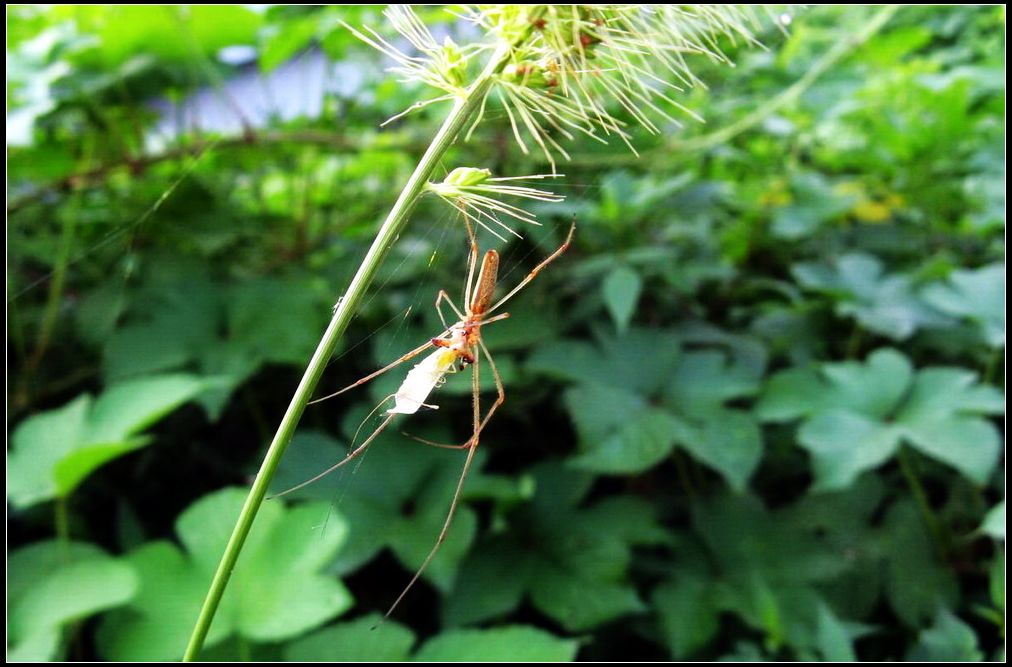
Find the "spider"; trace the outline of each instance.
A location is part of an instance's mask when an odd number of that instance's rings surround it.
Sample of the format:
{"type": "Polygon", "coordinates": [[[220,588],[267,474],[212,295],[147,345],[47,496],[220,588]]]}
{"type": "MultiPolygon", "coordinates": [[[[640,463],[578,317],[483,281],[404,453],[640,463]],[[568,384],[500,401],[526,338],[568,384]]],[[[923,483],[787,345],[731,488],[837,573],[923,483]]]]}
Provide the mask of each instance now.
{"type": "Polygon", "coordinates": [[[575,231],[575,221],[571,226],[563,243],[502,298],[493,302],[500,257],[495,249],[485,251],[476,277],[479,249],[469,223],[470,249],[464,295],[464,309],[458,309],[447,292],[441,289],[437,294],[435,307],[445,328],[442,333],[403,355],[388,365],[327,396],[312,402],[316,403],[334,397],[370,381],[431,348],[430,353],[410,370],[396,393],[381,402],[377,409],[393,397],[395,406],[385,411],[386,416],[373,432],[343,459],[318,475],[275,496],[285,495],[314,482],[360,456],[398,414],[412,415],[422,407],[437,408],[424,402],[432,391],[443,382],[446,374],[470,367],[472,371],[472,398],[473,412],[472,435],[465,443],[457,445],[442,444],[416,438],[427,445],[468,451],[446,518],[434,545],[410,581],[382,618],[389,617],[424,572],[445,540],[458,507],[462,490],[479,444],[480,435],[496,411],[505,402],[505,389],[495,363],[480,334],[483,326],[509,317],[509,313],[492,314],[530,282],[547,266],[568,249],[575,231]],[[482,417],[479,396],[479,378],[481,357],[486,358],[494,378],[497,396],[488,411],[482,417]],[[442,306],[447,303],[459,320],[447,327],[442,306]]]}

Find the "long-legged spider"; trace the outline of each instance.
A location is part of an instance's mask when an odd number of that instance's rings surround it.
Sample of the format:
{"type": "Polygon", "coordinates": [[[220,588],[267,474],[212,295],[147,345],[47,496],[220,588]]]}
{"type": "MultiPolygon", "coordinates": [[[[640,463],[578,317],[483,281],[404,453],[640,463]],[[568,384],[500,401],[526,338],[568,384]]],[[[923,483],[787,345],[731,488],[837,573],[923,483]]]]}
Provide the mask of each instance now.
{"type": "Polygon", "coordinates": [[[493,303],[499,260],[498,252],[490,249],[485,253],[476,277],[475,272],[479,252],[477,243],[469,224],[470,247],[463,312],[454,305],[446,290],[438,291],[435,306],[445,327],[446,321],[441,307],[445,301],[459,319],[440,334],[389,364],[340,390],[313,402],[329,399],[370,381],[431,348],[436,348],[409,371],[397,392],[392,395],[394,406],[386,411],[386,418],[365,440],[342,460],[316,476],[275,496],[284,495],[314,482],[360,456],[398,414],[415,414],[422,406],[435,408],[425,402],[432,390],[441,384],[446,374],[469,366],[472,370],[472,392],[473,420],[471,437],[461,445],[446,445],[415,438],[429,445],[454,449],[467,449],[467,456],[446,519],[433,547],[410,581],[383,617],[389,616],[421,576],[445,540],[458,506],[462,490],[476,452],[481,433],[505,398],[503,383],[494,361],[481,337],[481,326],[509,317],[508,313],[493,314],[569,247],[575,228],[574,222],[562,244],[504,296],[493,303]],[[497,396],[485,415],[481,415],[479,395],[480,360],[482,356],[487,360],[495,381],[497,396]]]}

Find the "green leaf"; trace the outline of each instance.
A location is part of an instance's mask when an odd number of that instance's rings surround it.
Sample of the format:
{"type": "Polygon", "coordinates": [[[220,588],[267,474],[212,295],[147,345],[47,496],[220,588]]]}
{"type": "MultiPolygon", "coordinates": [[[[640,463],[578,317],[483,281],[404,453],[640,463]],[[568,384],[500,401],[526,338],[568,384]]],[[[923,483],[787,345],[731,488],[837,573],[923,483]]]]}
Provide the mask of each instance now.
{"type": "Polygon", "coordinates": [[[211,385],[213,381],[183,374],[152,376],[119,383],[104,391],[95,402],[88,417],[86,431],[83,435],[84,442],[95,443],[110,443],[123,440],[138,433],[161,419],[211,385]]]}
{"type": "Polygon", "coordinates": [[[308,46],[315,36],[320,22],[319,16],[311,15],[306,17],[286,22],[278,26],[273,26],[260,48],[259,61],[260,69],[265,72],[269,72],[288,60],[299,51],[308,46]]]}
{"type": "Polygon", "coordinates": [[[798,432],[798,442],[813,455],[817,489],[848,487],[861,472],[875,468],[891,458],[902,440],[921,452],[952,467],[977,484],[984,484],[996,466],[1000,450],[1000,438],[993,424],[979,415],[1001,413],[1004,404],[1001,394],[991,386],[980,385],[974,372],[961,369],[939,367],[927,368],[915,373],[906,357],[891,348],[874,351],[864,363],[852,362],[824,364],[817,373],[804,369],[790,369],[776,374],[770,380],[756,409],[761,418],[770,421],[784,421],[801,417],[806,418],[798,432]]]}
{"type": "Polygon", "coordinates": [[[853,195],[840,194],[825,177],[814,171],[806,171],[795,175],[792,179],[794,202],[775,210],[772,227],[774,236],[785,239],[797,239],[814,234],[823,224],[839,216],[849,210],[854,200],[853,195]]]}
{"type": "Polygon", "coordinates": [[[868,545],[873,539],[869,526],[882,496],[866,484],[860,484],[845,492],[805,497],[794,504],[768,511],[756,497],[746,494],[726,494],[693,504],[692,526],[706,551],[701,565],[689,566],[676,562],[676,571],[696,570],[702,576],[714,576],[707,596],[708,603],[737,615],[750,625],[765,632],[770,647],[784,643],[796,648],[817,649],[817,609],[836,588],[852,586],[855,579],[864,591],[871,590],[871,606],[876,604],[878,560],[868,553],[868,545]]]}
{"type": "Polygon", "coordinates": [[[852,316],[869,330],[897,340],[905,340],[921,327],[943,324],[945,320],[922,302],[914,290],[911,279],[898,275],[884,275],[882,263],[874,257],[860,253],[851,253],[832,259],[829,265],[806,263],[793,265],[792,273],[803,286],[829,294],[836,303],[835,310],[840,316],[852,316]]]}
{"type": "Polygon", "coordinates": [[[11,437],[11,451],[8,458],[7,491],[9,501],[16,507],[22,508],[57,497],[57,485],[52,469],[54,463],[61,460],[73,451],[86,427],[86,419],[92,404],[91,396],[82,395],[61,408],[41,413],[28,418],[19,425],[11,437]]]}
{"type": "Polygon", "coordinates": [[[831,662],[855,662],[857,657],[854,651],[852,637],[846,626],[826,604],[820,604],[818,608],[817,631],[817,639],[818,649],[822,656],[823,660],[831,662]]]}
{"type": "Polygon", "coordinates": [[[580,341],[561,340],[550,342],[538,347],[527,363],[528,370],[561,379],[588,384],[592,383],[623,389],[642,394],[650,394],[665,386],[680,354],[679,339],[669,331],[631,328],[621,335],[599,334],[595,345],[580,341]]]}
{"type": "Polygon", "coordinates": [[[485,630],[452,630],[441,634],[426,642],[414,657],[415,662],[552,662],[571,661],[575,658],[578,648],[578,641],[562,639],[534,627],[522,626],[503,626],[485,630]]]}
{"type": "Polygon", "coordinates": [[[886,514],[882,528],[884,554],[886,558],[886,593],[890,604],[900,618],[909,626],[918,627],[932,618],[940,606],[950,606],[959,599],[959,586],[951,570],[938,560],[935,546],[923,523],[918,510],[913,502],[903,501],[894,504],[886,514]]]}
{"type": "MultiPolygon", "coordinates": [[[[297,636],[344,612],[353,603],[350,595],[340,582],[320,572],[329,564],[344,541],[347,526],[329,503],[309,503],[288,509],[280,503],[266,503],[261,510],[243,550],[207,639],[209,646],[236,635],[258,642],[279,641],[297,636]]],[[[98,631],[99,646],[105,658],[121,661],[168,660],[181,656],[214,571],[247,494],[243,489],[225,489],[198,500],[177,519],[176,530],[185,551],[168,542],[149,542],[126,556],[140,574],[141,591],[126,610],[106,616],[98,631]]]]}
{"type": "Polygon", "coordinates": [[[283,280],[260,279],[241,283],[231,289],[227,305],[227,324],[230,340],[248,352],[248,354],[263,361],[303,365],[312,352],[320,334],[326,325],[328,311],[319,285],[312,281],[295,279],[283,280]],[[285,312],[285,318],[276,317],[277,312],[285,312]]]}
{"type": "Polygon", "coordinates": [[[890,415],[904,397],[913,374],[912,364],[904,355],[889,347],[871,353],[865,363],[853,362],[844,362],[823,365],[822,374],[828,385],[826,407],[850,409],[858,413],[881,418],[890,415]]]}
{"type": "Polygon", "coordinates": [[[1001,393],[991,386],[976,384],[976,373],[957,368],[930,368],[919,373],[907,402],[896,418],[907,440],[922,453],[957,469],[965,476],[978,484],[985,484],[998,461],[1001,449],[1000,436],[992,423],[974,414],[1001,414],[1005,408],[1001,393]]]}
{"type": "Polygon", "coordinates": [[[300,638],[286,645],[284,649],[284,660],[288,662],[402,662],[407,661],[416,636],[410,629],[391,620],[384,620],[378,613],[350,621],[333,625],[300,638]]]}
{"type": "Polygon", "coordinates": [[[744,411],[720,408],[712,410],[707,416],[694,423],[674,422],[677,442],[696,459],[719,472],[725,479],[731,488],[737,491],[744,490],[752,474],[760,463],[763,449],[761,430],[752,415],[744,411]]]}
{"type": "Polygon", "coordinates": [[[707,580],[695,577],[676,576],[673,580],[659,586],[652,595],[652,601],[659,614],[664,641],[673,659],[682,660],[690,657],[716,636],[718,630],[720,609],[716,605],[713,593],[707,580]]]}
{"type": "Polygon", "coordinates": [[[8,498],[15,507],[25,507],[57,497],[65,497],[71,494],[84,479],[103,464],[148,443],[151,439],[135,435],[215,384],[216,380],[178,374],[143,378],[114,385],[93,401],[89,395],[82,395],[62,408],[32,416],[19,425],[13,434],[8,473],[8,498]]]}
{"type": "Polygon", "coordinates": [[[924,299],[935,308],[949,315],[970,321],[978,328],[987,344],[992,347],[1001,348],[1005,342],[1005,268],[1003,264],[993,264],[974,270],[955,270],[945,282],[929,285],[923,292],[924,299]]]}
{"type": "Polygon", "coordinates": [[[559,619],[566,629],[572,631],[589,630],[607,621],[627,614],[646,611],[646,607],[631,584],[614,583],[585,580],[582,586],[573,580],[572,574],[557,567],[542,567],[537,575],[537,584],[530,591],[532,601],[536,607],[552,618],[559,619]]]}
{"type": "Polygon", "coordinates": [[[998,549],[989,567],[989,589],[991,601],[1003,619],[1004,613],[1006,601],[1005,588],[1005,574],[1006,560],[1005,549],[998,549]]]}
{"type": "Polygon", "coordinates": [[[829,410],[818,414],[804,423],[798,432],[798,442],[812,454],[816,479],[815,490],[836,490],[849,487],[863,471],[876,468],[894,455],[901,435],[896,428],[867,418],[848,410],[829,410]]]}
{"type": "Polygon", "coordinates": [[[665,395],[666,403],[680,414],[703,417],[708,415],[730,400],[751,395],[757,392],[762,370],[731,358],[720,350],[691,351],[682,355],[673,373],[665,395]]]}
{"type": "MultiPolygon", "coordinates": [[[[340,499],[340,512],[349,525],[348,543],[338,559],[336,569],[342,573],[357,569],[385,547],[390,547],[408,573],[416,571],[434,545],[448,512],[466,454],[462,451],[425,447],[396,433],[391,429],[377,437],[352,477],[350,466],[292,494],[300,498],[340,499]]],[[[347,450],[322,433],[299,433],[293,440],[271,489],[277,493],[311,477],[343,458],[347,450]]],[[[452,585],[460,562],[468,551],[477,531],[477,517],[463,502],[458,510],[446,540],[422,577],[443,591],[452,585]]],[[[411,432],[436,441],[447,440],[445,432],[427,432],[412,428],[411,432]]],[[[480,450],[470,472],[472,477],[480,471],[484,454],[480,450]]],[[[406,574],[405,585],[411,577],[406,574]]]]}
{"type": "Polygon", "coordinates": [[[756,414],[763,421],[781,422],[794,420],[814,414],[830,403],[826,398],[826,387],[816,370],[807,368],[791,368],[775,374],[769,379],[756,406],[756,414]]]}
{"type": "Polygon", "coordinates": [[[637,272],[627,266],[619,266],[612,270],[605,278],[602,284],[602,295],[606,306],[616,327],[620,333],[624,333],[627,329],[633,315],[642,290],[642,280],[637,272]]]}
{"type": "MultiPolygon", "coordinates": [[[[674,438],[679,426],[678,420],[661,410],[649,409],[638,414],[633,414],[617,429],[601,440],[586,442],[583,447],[586,451],[570,460],[574,466],[603,474],[633,474],[649,469],[668,457],[674,446],[674,438]]],[[[570,414],[576,414],[593,409],[585,405],[581,408],[570,408],[570,414]]]]}
{"type": "Polygon", "coordinates": [[[996,540],[1005,541],[1005,501],[1003,500],[989,510],[978,530],[996,540]]]}
{"type": "Polygon", "coordinates": [[[671,424],[674,439],[693,457],[719,472],[734,490],[743,490],[762,457],[762,436],[758,425],[749,413],[724,407],[726,402],[753,394],[757,391],[764,363],[754,363],[744,356],[731,356],[720,350],[702,350],[684,353],[679,360],[665,394],[665,403],[679,416],[671,424]]]}
{"type": "Polygon", "coordinates": [[[54,540],[32,544],[13,551],[8,558],[8,659],[42,661],[60,660],[59,648],[63,626],[120,605],[130,600],[138,590],[138,578],[130,564],[109,556],[90,544],[73,542],[63,543],[54,540]]]}
{"type": "Polygon", "coordinates": [[[153,53],[169,61],[183,61],[192,58],[195,50],[205,56],[212,56],[225,46],[240,44],[252,44],[260,21],[259,14],[246,8],[235,6],[197,6],[182,8],[165,8],[158,11],[143,11],[141,7],[119,6],[92,7],[77,16],[84,25],[91,23],[98,31],[99,54],[107,67],[123,63],[137,53],[153,53]]]}
{"type": "Polygon", "coordinates": [[[535,580],[539,564],[538,556],[505,537],[496,537],[479,546],[466,557],[452,591],[443,599],[442,616],[444,625],[451,626],[481,622],[508,614],[519,606],[531,581],[535,580]]]}
{"type": "MultiPolygon", "coordinates": [[[[742,489],[759,462],[762,452],[761,432],[751,415],[722,407],[725,402],[752,394],[757,390],[765,357],[756,362],[754,353],[731,356],[720,350],[695,351],[679,355],[677,346],[668,351],[671,373],[666,379],[665,403],[676,413],[649,405],[640,392],[649,387],[630,387],[620,381],[608,382],[601,375],[603,367],[592,368],[590,346],[573,344],[572,351],[581,350],[587,357],[587,372],[578,371],[572,376],[585,382],[565,393],[565,403],[580,437],[581,453],[572,460],[574,466],[606,474],[624,474],[641,472],[655,466],[669,455],[675,443],[681,444],[692,455],[720,472],[735,489],[742,489]]],[[[711,343],[738,343],[720,332],[685,332],[688,337],[711,343]]],[[[636,346],[637,331],[608,344],[611,351],[623,346],[636,346]]],[[[557,367],[564,372],[583,368],[583,362],[557,367]]],[[[547,367],[547,358],[534,361],[543,369],[547,367]]],[[[569,362],[580,355],[564,356],[569,362]]]]}
{"type": "Polygon", "coordinates": [[[577,506],[589,489],[580,481],[586,478],[559,464],[540,466],[537,470],[537,492],[531,505],[518,507],[508,518],[514,530],[479,545],[462,566],[462,575],[444,604],[444,618],[451,624],[474,623],[509,613],[519,605],[524,595],[529,596],[534,605],[571,632],[584,631],[625,614],[643,610],[643,604],[626,578],[634,544],[654,545],[666,543],[668,536],[658,523],[653,507],[637,498],[618,497],[583,508],[577,506]]]}
{"type": "Polygon", "coordinates": [[[914,662],[939,662],[943,663],[964,662],[978,662],[983,660],[984,656],[979,647],[976,632],[945,608],[939,610],[933,625],[920,633],[917,644],[907,653],[906,660],[914,662]]]}

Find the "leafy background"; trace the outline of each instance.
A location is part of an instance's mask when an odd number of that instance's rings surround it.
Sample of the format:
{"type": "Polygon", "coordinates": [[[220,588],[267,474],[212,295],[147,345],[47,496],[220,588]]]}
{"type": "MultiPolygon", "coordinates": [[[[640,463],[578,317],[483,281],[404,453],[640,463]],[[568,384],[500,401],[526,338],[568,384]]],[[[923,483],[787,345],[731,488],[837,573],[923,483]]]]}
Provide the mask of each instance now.
{"type": "MultiPolygon", "coordinates": [[[[579,222],[574,247],[510,304],[511,319],[486,329],[509,396],[487,431],[448,543],[390,622],[369,631],[427,553],[438,531],[462,462],[459,452],[426,448],[390,429],[356,468],[264,506],[209,637],[206,658],[318,660],[820,659],[1004,660],[1004,7],[905,7],[861,47],[846,44],[880,8],[820,7],[797,13],[788,33],[766,32],[767,51],[728,46],[735,70],[695,63],[709,87],[683,96],[708,122],[638,138],[642,158],[583,142],[556,187],[568,201],[537,209],[546,225],[503,247],[506,285],[555,246],[572,216],[579,222]],[[807,81],[831,49],[842,44],[847,56],[807,81]],[[800,94],[770,105],[800,80],[800,94]]],[[[439,118],[438,107],[379,131],[378,124],[422,94],[382,74],[383,63],[339,23],[383,25],[374,7],[12,7],[8,19],[8,659],[178,659],[248,483],[334,304],[439,118]]],[[[430,301],[441,286],[458,295],[465,250],[459,220],[432,201],[419,209],[325,377],[323,389],[338,388],[413,347],[440,328],[430,301]]],[[[399,379],[393,377],[310,409],[279,473],[278,491],[335,462],[368,412],[399,379]]],[[[497,114],[446,164],[486,166],[503,175],[545,171],[511,145],[507,122],[497,114]]],[[[443,441],[468,437],[468,384],[455,377],[439,393],[440,410],[404,423],[409,432],[443,441]]],[[[437,33],[470,34],[437,7],[421,14],[437,33]]]]}

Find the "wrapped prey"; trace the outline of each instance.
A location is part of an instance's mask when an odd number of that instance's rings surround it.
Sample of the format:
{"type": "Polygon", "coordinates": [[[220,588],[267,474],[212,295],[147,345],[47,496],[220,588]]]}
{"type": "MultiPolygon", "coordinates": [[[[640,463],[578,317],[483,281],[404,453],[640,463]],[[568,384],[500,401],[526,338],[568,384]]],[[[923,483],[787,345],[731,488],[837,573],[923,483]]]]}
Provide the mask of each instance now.
{"type": "Polygon", "coordinates": [[[415,414],[421,406],[436,408],[428,405],[424,402],[435,387],[440,384],[447,372],[451,371],[454,364],[459,355],[455,348],[440,347],[428,355],[409,372],[395,395],[395,406],[387,411],[387,414],[415,414]]]}

